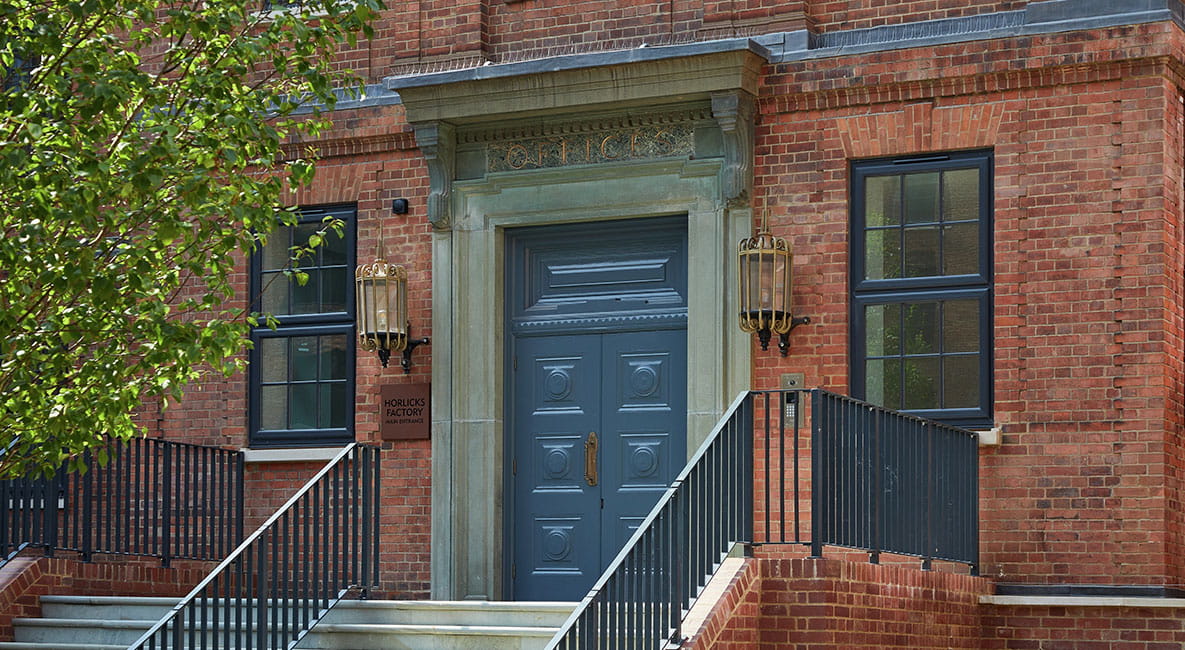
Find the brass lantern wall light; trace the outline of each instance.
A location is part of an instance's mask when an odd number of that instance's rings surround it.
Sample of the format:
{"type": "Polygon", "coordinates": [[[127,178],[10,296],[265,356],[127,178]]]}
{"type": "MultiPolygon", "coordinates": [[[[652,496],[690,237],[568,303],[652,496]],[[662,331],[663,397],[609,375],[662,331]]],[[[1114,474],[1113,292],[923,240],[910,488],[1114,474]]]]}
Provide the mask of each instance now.
{"type": "Polygon", "coordinates": [[[784,239],[772,236],[768,230],[768,211],[763,216],[761,229],[754,235],[741,241],[738,250],[740,294],[740,326],[743,331],[757,334],[763,350],[767,350],[772,334],[777,333],[780,339],[779,348],[782,356],[787,356],[789,332],[799,325],[809,323],[809,317],[793,317],[791,302],[792,274],[792,255],[784,239]]]}
{"type": "Polygon", "coordinates": [[[381,225],[376,262],[359,265],[355,271],[357,322],[360,346],[366,351],[376,351],[383,367],[387,367],[391,353],[402,353],[401,365],[405,374],[410,372],[412,351],[419,345],[431,343],[429,338],[411,339],[407,302],[407,273],[403,266],[387,263],[382,248],[382,232],[381,225]]]}

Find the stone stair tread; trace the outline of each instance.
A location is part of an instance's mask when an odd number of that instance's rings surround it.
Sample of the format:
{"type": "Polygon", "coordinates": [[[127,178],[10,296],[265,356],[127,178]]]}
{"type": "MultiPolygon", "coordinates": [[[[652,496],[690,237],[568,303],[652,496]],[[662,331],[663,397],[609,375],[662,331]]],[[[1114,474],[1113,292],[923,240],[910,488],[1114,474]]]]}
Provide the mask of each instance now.
{"type": "Polygon", "coordinates": [[[559,627],[535,627],[480,625],[416,624],[399,624],[323,623],[316,626],[315,630],[322,634],[337,632],[346,633],[393,633],[509,636],[552,636],[559,627]]]}
{"type": "Polygon", "coordinates": [[[166,597],[135,596],[86,596],[64,595],[42,595],[39,600],[44,603],[111,605],[136,604],[161,605],[174,605],[181,600],[180,598],[166,597]]]}
{"type": "MultiPolygon", "coordinates": [[[[542,647],[579,603],[560,601],[539,601],[343,600],[325,616],[298,648],[344,648],[375,649],[395,646],[420,649],[469,648],[516,650],[542,647]]],[[[86,596],[46,595],[41,598],[45,616],[38,618],[15,618],[12,622],[18,641],[0,643],[0,650],[124,650],[123,639],[134,639],[155,624],[158,618],[179,602],[177,598],[148,596],[86,596]],[[75,643],[89,637],[94,639],[92,643],[75,643]]],[[[289,610],[295,603],[276,598],[275,605],[289,610]]],[[[216,609],[222,606],[218,599],[211,599],[210,606],[216,609]]]]}
{"type": "Polygon", "coordinates": [[[86,643],[60,643],[56,642],[52,643],[38,642],[0,642],[0,650],[44,650],[47,648],[53,648],[53,650],[126,650],[127,646],[122,644],[118,645],[86,643]]]}
{"type": "Polygon", "coordinates": [[[11,620],[14,626],[84,628],[96,627],[101,628],[138,628],[147,629],[156,623],[158,619],[145,620],[59,618],[15,618],[11,620]]]}

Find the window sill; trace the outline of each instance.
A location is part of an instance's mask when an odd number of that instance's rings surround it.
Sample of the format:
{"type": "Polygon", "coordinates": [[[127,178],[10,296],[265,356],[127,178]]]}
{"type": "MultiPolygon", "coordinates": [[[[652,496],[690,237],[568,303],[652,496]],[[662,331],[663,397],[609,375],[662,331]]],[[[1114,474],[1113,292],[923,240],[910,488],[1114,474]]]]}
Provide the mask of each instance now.
{"type": "Polygon", "coordinates": [[[318,447],[312,448],[260,449],[242,449],[244,456],[244,462],[248,464],[257,463],[292,462],[329,461],[342,451],[342,447],[318,447]]]}
{"type": "Polygon", "coordinates": [[[988,429],[972,429],[978,436],[978,443],[980,447],[998,447],[1001,443],[1002,431],[1000,426],[995,426],[988,429]]]}

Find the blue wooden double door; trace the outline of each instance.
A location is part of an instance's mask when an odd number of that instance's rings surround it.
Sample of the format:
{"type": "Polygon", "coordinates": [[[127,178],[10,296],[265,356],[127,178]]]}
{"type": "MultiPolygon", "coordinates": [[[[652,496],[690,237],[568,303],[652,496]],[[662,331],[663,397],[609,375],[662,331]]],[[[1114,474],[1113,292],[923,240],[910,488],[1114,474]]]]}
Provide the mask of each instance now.
{"type": "Polygon", "coordinates": [[[686,302],[687,268],[685,219],[671,218],[606,222],[577,226],[521,229],[508,236],[509,355],[507,396],[509,512],[507,526],[512,597],[517,600],[579,600],[636,529],[685,463],[687,369],[686,302]]]}

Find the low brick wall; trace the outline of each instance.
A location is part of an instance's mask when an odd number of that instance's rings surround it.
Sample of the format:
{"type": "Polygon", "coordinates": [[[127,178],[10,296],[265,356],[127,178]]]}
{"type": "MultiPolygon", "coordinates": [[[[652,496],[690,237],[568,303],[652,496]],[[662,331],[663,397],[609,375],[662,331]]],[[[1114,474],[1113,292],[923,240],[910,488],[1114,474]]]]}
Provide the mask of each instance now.
{"type": "Polygon", "coordinates": [[[831,559],[789,558],[753,558],[735,580],[729,592],[714,609],[700,633],[683,646],[694,650],[757,648],[811,650],[829,648],[965,649],[982,647],[981,596],[993,593],[992,582],[984,578],[831,559]]]}
{"type": "Polygon", "coordinates": [[[214,567],[213,563],[178,561],[170,568],[162,568],[156,561],[133,558],[115,558],[111,561],[85,563],[74,559],[21,556],[0,568],[0,641],[13,641],[12,620],[16,618],[41,616],[39,597],[43,595],[122,596],[142,596],[183,597],[214,567]]]}

